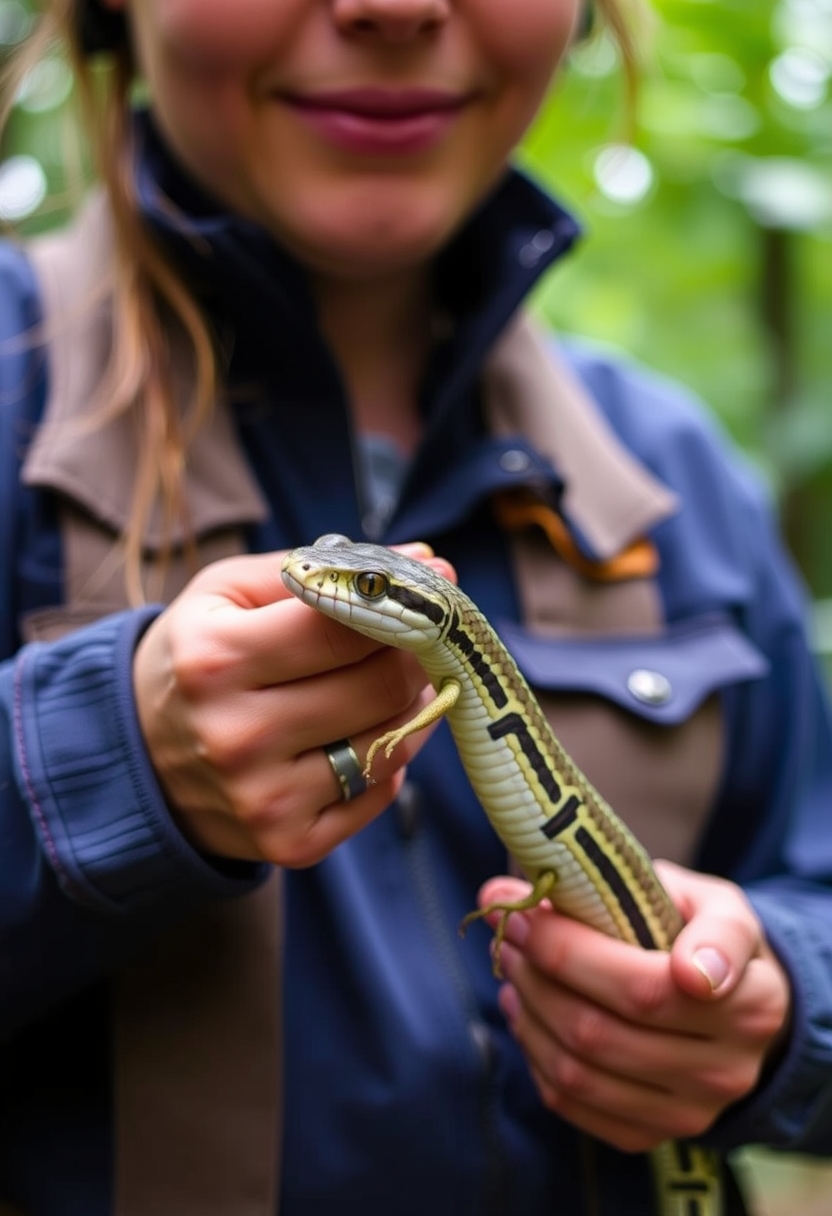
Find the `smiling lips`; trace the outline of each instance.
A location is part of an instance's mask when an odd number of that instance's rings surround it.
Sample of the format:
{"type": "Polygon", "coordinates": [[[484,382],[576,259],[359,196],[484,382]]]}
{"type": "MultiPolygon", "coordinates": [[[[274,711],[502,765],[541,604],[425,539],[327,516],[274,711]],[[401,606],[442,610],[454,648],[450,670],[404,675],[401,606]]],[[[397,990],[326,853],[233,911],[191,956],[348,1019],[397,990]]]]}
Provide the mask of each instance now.
{"type": "Polygon", "coordinates": [[[373,156],[404,156],[426,151],[439,142],[471,99],[469,95],[433,89],[392,90],[371,88],[328,91],[304,95],[287,95],[282,98],[313,131],[334,146],[355,154],[373,156]]]}

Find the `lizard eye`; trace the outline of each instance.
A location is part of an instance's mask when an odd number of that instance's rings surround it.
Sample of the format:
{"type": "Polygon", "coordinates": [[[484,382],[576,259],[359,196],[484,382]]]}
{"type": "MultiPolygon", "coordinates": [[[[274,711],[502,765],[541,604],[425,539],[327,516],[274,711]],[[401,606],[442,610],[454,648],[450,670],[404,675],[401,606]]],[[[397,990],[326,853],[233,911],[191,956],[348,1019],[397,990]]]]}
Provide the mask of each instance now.
{"type": "Polygon", "coordinates": [[[365,571],[358,574],[355,579],[355,587],[358,593],[364,598],[370,600],[378,599],[385,594],[389,586],[389,579],[381,573],[370,571],[365,571]]]}

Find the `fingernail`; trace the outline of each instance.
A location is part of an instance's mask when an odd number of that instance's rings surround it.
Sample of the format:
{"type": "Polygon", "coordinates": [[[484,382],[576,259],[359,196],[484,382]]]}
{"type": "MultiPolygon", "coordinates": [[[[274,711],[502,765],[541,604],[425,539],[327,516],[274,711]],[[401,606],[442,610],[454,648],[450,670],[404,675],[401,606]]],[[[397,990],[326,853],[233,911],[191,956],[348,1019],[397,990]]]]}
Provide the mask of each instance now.
{"type": "Polygon", "coordinates": [[[397,547],[404,555],[421,558],[434,557],[434,550],[430,545],[425,542],[409,542],[397,547]]]}
{"type": "Polygon", "coordinates": [[[692,956],[692,963],[705,977],[714,993],[721,986],[728,977],[729,969],[729,963],[723,954],[718,950],[712,947],[701,947],[692,956]]]}

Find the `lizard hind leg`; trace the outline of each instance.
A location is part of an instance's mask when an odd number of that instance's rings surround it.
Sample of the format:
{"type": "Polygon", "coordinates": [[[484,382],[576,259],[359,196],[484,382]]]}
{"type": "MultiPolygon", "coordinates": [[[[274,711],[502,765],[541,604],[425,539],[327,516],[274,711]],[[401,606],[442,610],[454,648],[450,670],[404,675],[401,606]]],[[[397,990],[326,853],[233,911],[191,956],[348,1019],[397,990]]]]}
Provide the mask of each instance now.
{"type": "Polygon", "coordinates": [[[492,946],[493,970],[496,978],[502,978],[500,963],[500,950],[505,937],[505,931],[508,918],[513,912],[524,911],[537,907],[551,892],[556,882],[556,873],[552,870],[546,870],[538,874],[528,895],[518,901],[496,901],[467,914],[460,923],[459,932],[462,937],[471,923],[496,911],[501,913],[495,929],[495,933],[492,946]]]}

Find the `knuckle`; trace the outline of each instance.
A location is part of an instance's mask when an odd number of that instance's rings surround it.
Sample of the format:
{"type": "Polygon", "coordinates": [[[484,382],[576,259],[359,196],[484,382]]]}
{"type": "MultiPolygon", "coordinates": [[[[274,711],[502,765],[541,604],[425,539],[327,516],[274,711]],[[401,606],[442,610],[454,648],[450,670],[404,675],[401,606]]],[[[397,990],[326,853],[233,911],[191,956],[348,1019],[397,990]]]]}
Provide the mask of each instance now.
{"type": "Polygon", "coordinates": [[[565,1031],[565,1036],[571,1049],[578,1055],[585,1058],[593,1058],[605,1044],[607,1033],[607,1025],[605,1017],[600,1010],[593,1008],[586,1008],[581,1010],[576,1014],[572,1023],[565,1031]]]}
{"type": "Polygon", "coordinates": [[[559,1092],[573,1096],[578,1096],[586,1092],[588,1077],[588,1070],[580,1061],[573,1056],[565,1054],[558,1057],[553,1063],[551,1071],[552,1080],[559,1092]]]}
{"type": "Polygon", "coordinates": [[[261,785],[258,781],[247,784],[237,783],[232,800],[232,808],[234,816],[247,833],[256,840],[278,839],[282,858],[290,858],[295,866],[311,853],[313,846],[312,825],[308,823],[310,817],[294,792],[290,788],[276,789],[261,785]]]}
{"type": "Polygon", "coordinates": [[[234,773],[245,761],[247,750],[241,743],[236,733],[228,728],[228,723],[214,720],[202,722],[196,747],[200,760],[221,775],[228,776],[234,773]]]}
{"type": "Polygon", "coordinates": [[[257,837],[266,835],[274,826],[275,822],[279,821],[280,809],[273,799],[266,799],[258,796],[252,792],[242,791],[237,791],[232,803],[233,812],[238,821],[250,835],[257,837]]]}
{"type": "Polygon", "coordinates": [[[783,1029],[786,1016],[786,1002],[775,999],[767,1002],[760,1002],[749,1019],[746,1028],[747,1041],[759,1047],[766,1047],[783,1029]]]}
{"type": "Polygon", "coordinates": [[[664,975],[655,970],[651,969],[641,972],[630,979],[627,996],[629,1001],[631,1014],[638,1020],[648,1019],[660,1012],[666,1000],[666,984],[664,975]]]}
{"type": "Polygon", "coordinates": [[[277,817],[281,812],[273,806],[264,814],[262,821],[264,833],[268,830],[268,835],[275,839],[274,851],[276,861],[283,867],[290,870],[301,870],[316,864],[326,855],[327,849],[322,835],[315,830],[316,823],[305,826],[290,822],[281,822],[277,817]]]}
{"type": "Polygon", "coordinates": [[[305,869],[318,863],[325,854],[325,850],[319,847],[315,848],[309,840],[294,840],[290,838],[280,844],[279,863],[282,867],[291,870],[298,870],[305,869]]]}
{"type": "Polygon", "coordinates": [[[731,1067],[711,1074],[707,1079],[707,1087],[709,1092],[721,1107],[738,1100],[752,1089],[756,1083],[759,1073],[759,1067],[753,1059],[740,1059],[733,1062],[731,1067]]]}
{"type": "Polygon", "coordinates": [[[390,649],[378,656],[377,660],[379,671],[380,693],[386,700],[386,707],[391,714],[403,713],[411,709],[415,700],[425,687],[425,675],[409,655],[397,650],[390,649]]]}
{"type": "Polygon", "coordinates": [[[187,626],[185,621],[170,629],[169,636],[169,659],[172,679],[182,695],[190,699],[195,699],[211,682],[223,666],[216,649],[206,644],[205,640],[199,632],[187,626]]]}
{"type": "Polygon", "coordinates": [[[550,918],[535,918],[530,937],[530,944],[534,950],[537,961],[546,974],[552,978],[557,978],[569,969],[571,958],[571,949],[568,935],[558,931],[558,924],[550,918]]]}
{"type": "Polygon", "coordinates": [[[562,1093],[550,1082],[544,1079],[539,1079],[537,1083],[537,1087],[540,1098],[545,1108],[551,1112],[557,1114],[563,1114],[565,1107],[562,1093]]]}
{"type": "Polygon", "coordinates": [[[630,1154],[638,1154],[651,1151],[666,1137],[653,1134],[638,1128],[624,1126],[609,1139],[612,1146],[622,1152],[630,1154]]]}
{"type": "Polygon", "coordinates": [[[686,1107],[674,1111],[667,1120],[667,1129],[663,1138],[669,1137],[673,1139],[695,1139],[703,1135],[710,1127],[716,1116],[716,1112],[710,1109],[701,1109],[697,1107],[686,1107]]]}

